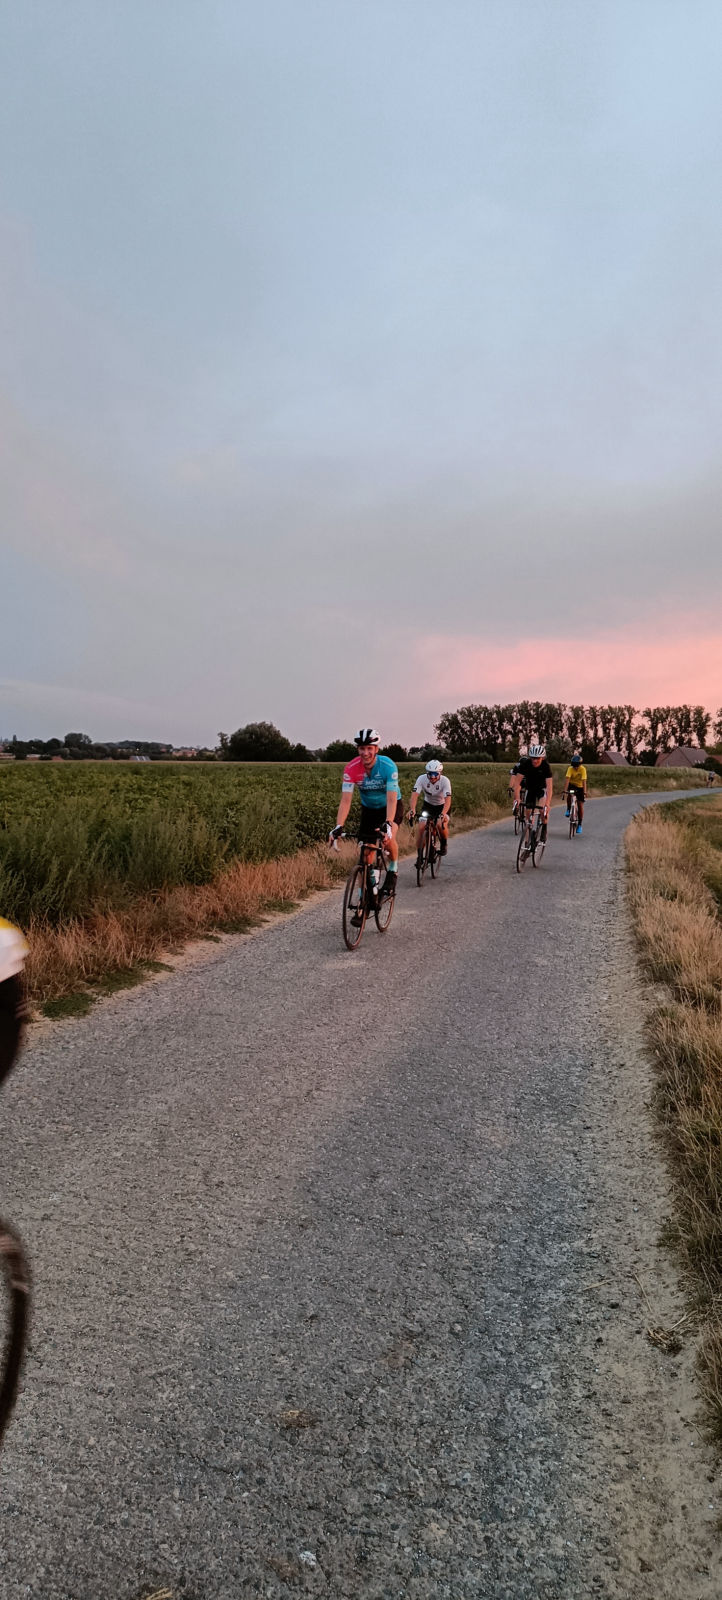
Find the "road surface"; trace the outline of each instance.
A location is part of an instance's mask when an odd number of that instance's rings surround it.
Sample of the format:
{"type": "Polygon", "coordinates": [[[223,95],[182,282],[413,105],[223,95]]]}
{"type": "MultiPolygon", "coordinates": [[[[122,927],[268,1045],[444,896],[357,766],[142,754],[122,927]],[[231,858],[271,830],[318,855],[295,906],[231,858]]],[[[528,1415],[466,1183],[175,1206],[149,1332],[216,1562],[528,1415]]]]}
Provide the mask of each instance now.
{"type": "Polygon", "coordinates": [[[510,822],[454,839],[440,879],[417,890],[407,861],[390,934],[368,929],[355,955],[342,948],[338,892],[250,938],[227,941],[163,979],[104,1003],[86,1020],[55,1025],[31,1044],[3,1096],[1,1200],[29,1243],[36,1281],[33,1349],[18,1410],[0,1461],[2,1600],[135,1600],[159,1591],[176,1600],[235,1600],[236,1596],[412,1597],[416,1600],[581,1600],[582,1596],[693,1600],[721,1592],[713,1522],[720,1513],[689,1384],[690,1354],[670,1359],[644,1337],[648,1322],[672,1322],[683,1310],[669,1258],[657,1246],[667,1186],[646,1106],[652,1080],[640,1046],[643,1000],[621,902],[620,841],[640,798],[628,796],[590,803],[583,838],[569,843],[556,811],[542,868],[516,876],[510,822]]]}

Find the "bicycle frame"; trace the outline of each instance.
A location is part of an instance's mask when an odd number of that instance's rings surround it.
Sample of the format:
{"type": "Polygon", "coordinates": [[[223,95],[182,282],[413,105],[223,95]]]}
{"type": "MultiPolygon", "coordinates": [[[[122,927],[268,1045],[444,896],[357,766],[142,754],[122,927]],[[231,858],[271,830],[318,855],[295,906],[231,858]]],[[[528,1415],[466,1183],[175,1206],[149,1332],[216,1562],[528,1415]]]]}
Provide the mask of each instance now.
{"type": "Polygon", "coordinates": [[[417,885],[421,888],[427,865],[430,869],[433,879],[440,869],[442,835],[440,831],[440,823],[443,817],[432,817],[426,809],[422,808],[419,818],[413,820],[424,823],[423,845],[420,852],[421,860],[417,851],[417,885]]]}
{"type": "Polygon", "coordinates": [[[545,803],[535,803],[525,806],[522,823],[522,832],[517,851],[516,866],[517,873],[521,871],[527,859],[531,854],[533,866],[537,866],[537,851],[540,859],[544,852],[545,842],[541,838],[541,830],[547,815],[547,808],[545,803]]]}
{"type": "MultiPolygon", "coordinates": [[[[359,840],[359,851],[355,866],[351,869],[345,887],[342,912],[342,921],[344,942],[349,950],[354,950],[360,942],[368,916],[373,915],[379,932],[386,932],[393,912],[393,899],[379,893],[381,886],[381,874],[386,868],[383,830],[378,828],[376,841],[359,840]],[[375,868],[379,874],[377,884],[372,884],[371,875],[375,868]]],[[[338,842],[334,840],[334,848],[338,848],[338,842]]]]}
{"type": "Polygon", "coordinates": [[[569,810],[569,826],[570,838],[575,835],[577,826],[579,821],[578,802],[576,792],[572,791],[568,796],[569,810]]]}

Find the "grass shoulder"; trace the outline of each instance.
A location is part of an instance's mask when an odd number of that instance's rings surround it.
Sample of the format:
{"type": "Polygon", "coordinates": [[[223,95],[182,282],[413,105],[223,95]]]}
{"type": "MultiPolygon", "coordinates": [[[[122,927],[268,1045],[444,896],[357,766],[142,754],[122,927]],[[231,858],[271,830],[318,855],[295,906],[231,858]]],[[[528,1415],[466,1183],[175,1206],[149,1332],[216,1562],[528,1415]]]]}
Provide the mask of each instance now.
{"type": "Polygon", "coordinates": [[[700,1362],[703,1388],[713,1432],[722,1443],[722,802],[721,798],[701,802],[692,800],[645,810],[633,819],[626,836],[629,901],[642,958],[650,977],[664,987],[664,996],[650,1017],[650,1037],[658,1069],[657,1107],[672,1162],[676,1205],[669,1231],[696,1286],[702,1327],[700,1362]]]}

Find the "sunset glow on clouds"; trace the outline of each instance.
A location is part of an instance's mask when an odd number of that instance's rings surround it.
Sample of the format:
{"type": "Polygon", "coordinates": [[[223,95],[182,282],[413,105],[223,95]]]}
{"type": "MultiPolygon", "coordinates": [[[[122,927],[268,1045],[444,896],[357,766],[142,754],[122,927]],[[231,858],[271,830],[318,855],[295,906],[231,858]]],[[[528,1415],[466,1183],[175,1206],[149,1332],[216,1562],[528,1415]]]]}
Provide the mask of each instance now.
{"type": "Polygon", "coordinates": [[[552,638],[531,636],[518,641],[510,637],[508,647],[466,638],[425,640],[423,652],[439,663],[436,687],[444,689],[454,704],[470,701],[512,701],[524,698],[571,702],[655,704],[692,703],[715,708],[722,700],[722,633],[699,632],[689,625],[681,630],[671,622],[650,637],[630,630],[600,634],[571,633],[552,638]]]}
{"type": "Polygon", "coordinates": [[[508,703],[527,698],[572,703],[632,703],[641,710],[647,705],[690,703],[701,704],[714,713],[722,704],[722,632],[698,631],[688,619],[681,625],[669,620],[652,633],[629,629],[586,635],[572,632],[552,637],[532,636],[519,639],[510,635],[508,645],[462,636],[431,635],[416,645],[415,653],[418,666],[417,695],[404,692],[404,722],[409,740],[413,737],[414,708],[419,715],[419,686],[428,721],[436,721],[441,713],[469,703],[508,703]],[[423,670],[428,662],[435,663],[433,677],[423,670]]]}
{"type": "Polygon", "coordinates": [[[77,725],[98,738],[142,736],[205,744],[247,721],[269,719],[313,748],[369,720],[405,744],[428,740],[441,713],[464,703],[519,699],[722,705],[722,540],[722,346],[718,306],[722,221],[711,151],[722,145],[722,11],[717,0],[661,9],[657,0],[589,7],[428,3],[409,50],[409,0],[353,8],[318,0],[313,29],[297,0],[257,8],[221,3],[214,28],[201,8],[186,7],[168,55],[171,6],[81,6],[84,26],[73,31],[56,0],[5,8],[0,136],[13,153],[0,193],[0,460],[4,606],[0,733],[47,737],[77,725]]]}

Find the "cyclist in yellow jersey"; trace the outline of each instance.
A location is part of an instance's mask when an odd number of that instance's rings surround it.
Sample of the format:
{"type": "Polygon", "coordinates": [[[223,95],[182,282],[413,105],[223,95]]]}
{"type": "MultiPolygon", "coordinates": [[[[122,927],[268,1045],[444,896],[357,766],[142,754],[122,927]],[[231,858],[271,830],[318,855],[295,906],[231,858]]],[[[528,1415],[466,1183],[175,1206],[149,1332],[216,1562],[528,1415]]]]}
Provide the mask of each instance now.
{"type": "Polygon", "coordinates": [[[22,932],[0,917],[0,1084],[10,1070],[18,1050],[24,1025],[25,1015],[21,973],[29,950],[22,932]]]}
{"type": "Polygon", "coordinates": [[[566,801],[566,817],[570,815],[570,803],[572,791],[576,793],[578,812],[578,824],[576,830],[577,835],[582,834],[582,822],[587,789],[587,772],[580,755],[574,755],[565,775],[565,785],[563,795],[566,801]]]}

